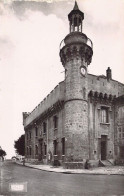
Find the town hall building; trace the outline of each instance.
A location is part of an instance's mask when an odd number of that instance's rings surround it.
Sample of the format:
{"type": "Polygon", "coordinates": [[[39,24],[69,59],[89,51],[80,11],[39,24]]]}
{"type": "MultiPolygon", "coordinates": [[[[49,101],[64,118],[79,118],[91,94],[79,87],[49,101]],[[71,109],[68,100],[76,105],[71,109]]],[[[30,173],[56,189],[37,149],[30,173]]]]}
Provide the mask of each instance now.
{"type": "Polygon", "coordinates": [[[82,31],[82,24],[84,17],[84,13],[80,11],[76,1],[73,10],[69,13],[68,17],[70,28],[70,32],[61,43],[60,54],[60,59],[65,70],[65,79],[57,85],[43,101],[30,113],[23,112],[23,122],[25,133],[25,158],[28,160],[37,160],[45,164],[58,165],[62,165],[67,168],[83,168],[87,160],[91,166],[98,166],[100,163],[105,164],[124,163],[124,84],[117,81],[112,78],[112,72],[109,66],[107,69],[105,75],[93,75],[88,73],[88,67],[92,61],[93,51],[93,43],[82,31]]]}

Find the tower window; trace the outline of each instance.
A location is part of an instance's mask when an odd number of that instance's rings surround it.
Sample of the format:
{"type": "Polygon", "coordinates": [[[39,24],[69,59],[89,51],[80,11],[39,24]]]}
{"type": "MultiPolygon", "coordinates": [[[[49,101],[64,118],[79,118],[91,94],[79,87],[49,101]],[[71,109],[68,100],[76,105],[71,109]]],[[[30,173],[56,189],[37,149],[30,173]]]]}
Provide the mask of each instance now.
{"type": "Polygon", "coordinates": [[[59,117],[55,116],[53,118],[54,125],[54,129],[57,129],[58,127],[58,118],[59,117]]]}
{"type": "Polygon", "coordinates": [[[62,138],[62,155],[65,155],[65,138],[62,138]]]}
{"type": "Polygon", "coordinates": [[[46,134],[47,128],[47,123],[45,122],[43,122],[43,133],[46,134]]]}
{"type": "Polygon", "coordinates": [[[106,107],[101,107],[101,123],[108,123],[109,122],[108,113],[108,108],[106,107]]]}

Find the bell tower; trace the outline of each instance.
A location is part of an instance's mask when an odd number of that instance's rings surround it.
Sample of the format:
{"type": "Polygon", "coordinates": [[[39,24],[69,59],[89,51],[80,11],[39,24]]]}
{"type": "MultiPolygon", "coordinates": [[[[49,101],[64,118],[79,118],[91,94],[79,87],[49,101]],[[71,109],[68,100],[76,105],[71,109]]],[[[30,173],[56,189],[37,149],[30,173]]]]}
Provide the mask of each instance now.
{"type": "Polygon", "coordinates": [[[68,35],[64,39],[61,45],[60,52],[60,58],[63,65],[65,69],[65,103],[64,107],[65,113],[64,123],[65,145],[65,161],[69,162],[80,161],[84,159],[89,159],[89,149],[88,126],[88,100],[87,91],[88,85],[87,74],[87,70],[88,66],[91,62],[92,57],[93,53],[92,44],[91,40],[82,32],[83,26],[84,13],[79,10],[76,0],[73,10],[69,13],[68,18],[70,27],[70,31],[68,35]]]}

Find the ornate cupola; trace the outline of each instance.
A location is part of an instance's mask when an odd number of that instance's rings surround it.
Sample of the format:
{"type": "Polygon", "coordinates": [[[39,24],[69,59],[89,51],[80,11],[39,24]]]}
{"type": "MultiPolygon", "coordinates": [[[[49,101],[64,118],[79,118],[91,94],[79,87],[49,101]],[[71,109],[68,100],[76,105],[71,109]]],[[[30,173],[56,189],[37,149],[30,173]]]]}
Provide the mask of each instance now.
{"type": "Polygon", "coordinates": [[[82,22],[84,18],[84,13],[79,10],[76,0],[75,3],[73,10],[68,14],[68,18],[70,22],[70,33],[73,32],[82,32],[82,22]]]}
{"type": "Polygon", "coordinates": [[[82,22],[84,18],[84,13],[79,10],[76,0],[75,3],[73,10],[68,14],[68,16],[70,28],[69,34],[64,38],[60,44],[60,55],[61,61],[64,67],[65,67],[66,62],[72,60],[75,56],[77,53],[77,57],[82,59],[82,60],[86,62],[85,67],[87,72],[87,66],[91,63],[93,52],[93,46],[92,42],[87,36],[87,35],[82,32],[82,22]]]}

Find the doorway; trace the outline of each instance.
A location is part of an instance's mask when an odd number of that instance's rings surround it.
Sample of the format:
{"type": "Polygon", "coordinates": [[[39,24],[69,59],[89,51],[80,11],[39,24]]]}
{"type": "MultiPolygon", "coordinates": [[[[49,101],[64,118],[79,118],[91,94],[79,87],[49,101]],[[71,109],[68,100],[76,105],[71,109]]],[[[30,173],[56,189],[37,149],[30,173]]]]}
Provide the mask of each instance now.
{"type": "Polygon", "coordinates": [[[39,140],[39,161],[42,161],[43,157],[43,140],[41,140],[43,139],[39,140]]]}
{"type": "Polygon", "coordinates": [[[107,136],[102,135],[101,138],[101,160],[106,160],[107,154],[107,136]]]}

